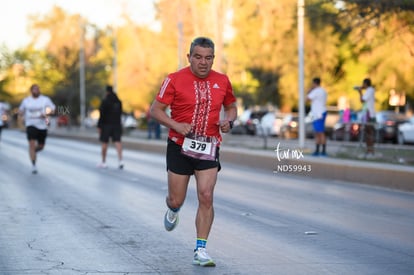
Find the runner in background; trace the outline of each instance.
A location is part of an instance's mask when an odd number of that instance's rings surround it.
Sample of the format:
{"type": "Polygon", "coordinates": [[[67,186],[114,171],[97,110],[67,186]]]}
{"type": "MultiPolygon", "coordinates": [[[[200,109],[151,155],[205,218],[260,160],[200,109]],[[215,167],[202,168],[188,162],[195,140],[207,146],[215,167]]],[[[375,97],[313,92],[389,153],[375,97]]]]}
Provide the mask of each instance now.
{"type": "Polygon", "coordinates": [[[55,110],[55,106],[50,98],[41,94],[40,88],[37,84],[33,84],[30,88],[31,96],[26,97],[22,102],[19,108],[19,113],[23,116],[26,128],[27,137],[29,144],[29,154],[32,165],[32,173],[37,174],[37,168],[36,164],[37,158],[37,153],[44,149],[45,143],[47,137],[48,119],[48,115],[52,114],[55,110]]]}

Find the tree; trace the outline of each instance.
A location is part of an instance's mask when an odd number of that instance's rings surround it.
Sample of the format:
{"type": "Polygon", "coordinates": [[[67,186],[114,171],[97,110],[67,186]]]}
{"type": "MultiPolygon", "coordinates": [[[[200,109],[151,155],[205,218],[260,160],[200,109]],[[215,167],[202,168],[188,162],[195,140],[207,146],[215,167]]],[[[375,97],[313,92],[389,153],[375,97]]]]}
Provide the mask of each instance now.
{"type": "MultiPolygon", "coordinates": [[[[388,96],[391,89],[406,93],[408,98],[414,103],[414,84],[411,80],[414,70],[414,47],[412,42],[414,38],[414,2],[404,0],[388,1],[384,0],[372,1],[360,1],[350,0],[342,1],[339,7],[337,19],[340,27],[339,31],[345,34],[343,44],[348,46],[348,52],[342,59],[345,73],[343,83],[348,83],[348,87],[353,83],[360,83],[362,77],[371,77],[377,88],[377,109],[389,109],[388,96]]],[[[359,102],[355,93],[351,97],[351,102],[359,102]]]]}
{"type": "Polygon", "coordinates": [[[119,64],[118,68],[119,76],[118,83],[119,95],[127,111],[138,110],[142,112],[146,111],[159,88],[163,79],[166,75],[166,70],[174,68],[177,61],[164,53],[172,48],[165,47],[164,41],[160,38],[160,34],[150,30],[136,26],[131,23],[117,29],[118,46],[119,52],[118,58],[119,64]]]}
{"type": "Polygon", "coordinates": [[[92,24],[89,23],[78,15],[68,15],[60,8],[55,6],[44,18],[31,17],[31,31],[33,34],[33,41],[26,51],[34,53],[28,57],[28,62],[32,63],[32,77],[33,81],[39,83],[43,90],[52,91],[52,97],[58,105],[64,106],[66,110],[70,110],[71,117],[76,120],[80,112],[79,82],[79,61],[80,41],[84,38],[86,82],[86,102],[90,102],[93,98],[103,95],[103,91],[108,78],[108,74],[106,67],[112,60],[108,53],[107,49],[101,47],[100,41],[105,34],[92,24]],[[48,38],[44,50],[40,51],[34,50],[44,37],[48,38]],[[106,52],[107,53],[99,56],[98,51],[106,52]]]}
{"type": "MultiPolygon", "coordinates": [[[[187,65],[188,46],[196,36],[209,36],[216,42],[215,69],[226,73],[230,76],[236,95],[242,98],[245,106],[273,104],[285,111],[295,110],[298,106],[297,2],[289,0],[270,1],[243,0],[160,0],[155,3],[161,30],[157,32],[148,26],[138,26],[128,17],[124,15],[124,24],[114,29],[109,27],[100,29],[77,15],[71,15],[56,7],[43,17],[33,17],[31,23],[33,42],[25,49],[8,54],[2,49],[0,89],[18,99],[27,93],[31,83],[36,82],[60,104],[69,106],[76,116],[79,112],[79,48],[82,26],[85,26],[86,96],[90,106],[95,108],[103,92],[104,85],[113,82],[113,58],[117,53],[118,93],[127,111],[146,111],[167,74],[187,65]],[[114,53],[113,40],[117,40],[118,52],[114,53]]],[[[354,109],[361,108],[357,93],[351,89],[365,77],[371,77],[377,88],[378,108],[388,108],[388,97],[390,89],[405,92],[408,99],[414,99],[414,84],[411,80],[414,70],[414,5],[412,1],[400,0],[393,1],[383,0],[372,1],[354,0],[306,0],[305,25],[305,85],[309,84],[314,76],[319,76],[329,93],[329,104],[335,105],[339,97],[346,96],[354,109]]]]}
{"type": "MultiPolygon", "coordinates": [[[[235,14],[233,24],[237,32],[228,50],[231,54],[231,58],[237,65],[233,67],[236,83],[245,81],[243,70],[247,70],[248,75],[260,84],[256,87],[252,86],[251,93],[255,95],[255,102],[261,104],[272,103],[278,105],[283,111],[289,111],[298,107],[298,62],[296,12],[296,2],[287,0],[274,2],[266,1],[240,0],[233,5],[235,14]]],[[[306,24],[305,55],[305,75],[308,84],[315,75],[322,77],[328,85],[334,84],[337,64],[339,37],[335,32],[335,28],[329,25],[322,24],[324,18],[316,17],[306,21],[311,24],[306,24]]],[[[246,87],[250,86],[245,84],[239,86],[246,87]]]]}

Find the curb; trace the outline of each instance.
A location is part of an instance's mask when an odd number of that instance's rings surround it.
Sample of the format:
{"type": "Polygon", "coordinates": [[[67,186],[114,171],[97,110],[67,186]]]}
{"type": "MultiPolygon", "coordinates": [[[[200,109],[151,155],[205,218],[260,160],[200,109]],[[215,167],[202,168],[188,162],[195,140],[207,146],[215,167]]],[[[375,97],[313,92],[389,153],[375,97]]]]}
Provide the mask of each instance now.
{"type": "MultiPolygon", "coordinates": [[[[363,161],[315,157],[305,155],[297,159],[284,159],[279,161],[274,151],[259,151],[248,149],[222,146],[220,158],[222,162],[227,162],[248,167],[262,169],[276,174],[291,175],[332,180],[338,180],[353,183],[359,183],[413,192],[414,190],[414,170],[412,167],[363,161]]],[[[124,148],[141,151],[145,151],[162,154],[165,154],[166,144],[165,140],[148,140],[124,137],[122,142],[124,148]]],[[[90,134],[83,135],[78,133],[62,133],[51,131],[48,135],[56,137],[76,139],[97,144],[99,144],[98,137],[90,134]]]]}

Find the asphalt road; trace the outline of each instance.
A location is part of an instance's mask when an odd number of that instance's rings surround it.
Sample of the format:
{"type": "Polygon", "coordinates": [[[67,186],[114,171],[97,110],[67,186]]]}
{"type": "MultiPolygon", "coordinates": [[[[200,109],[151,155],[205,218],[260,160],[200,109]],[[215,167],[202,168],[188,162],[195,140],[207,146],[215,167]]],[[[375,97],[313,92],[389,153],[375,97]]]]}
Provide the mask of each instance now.
{"type": "Polygon", "coordinates": [[[113,146],[109,152],[109,170],[96,169],[100,151],[99,145],[52,137],[48,138],[45,151],[39,154],[38,175],[32,175],[24,132],[4,131],[0,147],[0,274],[384,274],[414,274],[414,193],[330,180],[320,180],[223,163],[216,189],[215,204],[216,216],[207,249],[218,265],[214,268],[202,268],[191,264],[195,238],[194,219],[197,202],[193,180],[190,186],[186,202],[180,213],[180,225],[172,232],[166,232],[163,227],[163,216],[165,211],[166,177],[164,155],[133,150],[125,150],[125,170],[118,170],[113,146]]]}

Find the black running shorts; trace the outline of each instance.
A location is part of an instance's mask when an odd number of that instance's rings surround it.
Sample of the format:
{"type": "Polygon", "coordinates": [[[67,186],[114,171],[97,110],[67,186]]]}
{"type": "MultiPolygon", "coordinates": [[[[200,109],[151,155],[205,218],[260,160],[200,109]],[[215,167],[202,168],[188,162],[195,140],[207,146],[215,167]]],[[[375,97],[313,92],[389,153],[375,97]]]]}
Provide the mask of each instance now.
{"type": "Polygon", "coordinates": [[[181,146],[172,141],[173,140],[168,139],[166,158],[167,166],[167,170],[177,174],[184,175],[193,175],[195,170],[205,170],[217,167],[220,172],[221,166],[219,160],[219,147],[217,147],[216,158],[217,159],[213,161],[209,160],[201,160],[193,158],[186,156],[181,153],[181,146]]]}
{"type": "Polygon", "coordinates": [[[103,125],[101,129],[101,132],[99,140],[102,142],[107,143],[108,143],[110,138],[112,139],[112,142],[120,142],[121,140],[122,130],[122,126],[120,125],[103,125]]]}
{"type": "Polygon", "coordinates": [[[42,130],[37,128],[33,126],[28,126],[26,129],[27,139],[30,140],[36,140],[39,145],[44,145],[47,135],[47,131],[46,129],[42,130]]]}

